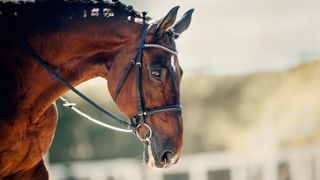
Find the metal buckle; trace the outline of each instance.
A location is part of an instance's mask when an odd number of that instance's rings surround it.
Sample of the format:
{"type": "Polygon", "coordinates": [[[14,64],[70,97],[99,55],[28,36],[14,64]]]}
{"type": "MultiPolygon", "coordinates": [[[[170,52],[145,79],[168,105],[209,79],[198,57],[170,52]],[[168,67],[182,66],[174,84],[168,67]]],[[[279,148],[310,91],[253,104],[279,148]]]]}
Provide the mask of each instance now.
{"type": "Polygon", "coordinates": [[[152,136],[152,131],[151,127],[147,124],[143,123],[145,124],[139,124],[136,128],[135,133],[138,138],[139,139],[143,142],[149,142],[152,136]],[[144,138],[143,138],[139,135],[139,131],[138,133],[140,127],[141,127],[143,126],[147,127],[147,128],[149,131],[149,136],[148,136],[144,138]]]}

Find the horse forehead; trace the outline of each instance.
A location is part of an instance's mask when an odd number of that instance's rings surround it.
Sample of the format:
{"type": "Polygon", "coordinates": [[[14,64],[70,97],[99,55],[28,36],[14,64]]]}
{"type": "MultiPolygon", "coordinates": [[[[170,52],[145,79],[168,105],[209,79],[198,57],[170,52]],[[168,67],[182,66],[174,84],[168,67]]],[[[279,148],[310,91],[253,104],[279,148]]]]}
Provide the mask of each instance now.
{"type": "Polygon", "coordinates": [[[176,48],[175,40],[174,40],[173,36],[169,33],[168,32],[164,34],[158,41],[159,44],[174,51],[177,51],[176,48]]]}

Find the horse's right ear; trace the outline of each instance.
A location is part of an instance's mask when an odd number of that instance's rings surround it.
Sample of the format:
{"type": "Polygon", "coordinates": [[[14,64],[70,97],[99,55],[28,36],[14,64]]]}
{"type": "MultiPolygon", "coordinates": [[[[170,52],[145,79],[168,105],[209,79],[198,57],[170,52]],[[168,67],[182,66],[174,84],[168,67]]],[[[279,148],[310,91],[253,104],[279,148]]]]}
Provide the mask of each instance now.
{"type": "Polygon", "coordinates": [[[188,28],[191,22],[193,11],[194,13],[194,9],[191,9],[187,11],[180,20],[176,23],[172,29],[174,33],[174,37],[177,39],[180,35],[182,33],[188,28]]]}

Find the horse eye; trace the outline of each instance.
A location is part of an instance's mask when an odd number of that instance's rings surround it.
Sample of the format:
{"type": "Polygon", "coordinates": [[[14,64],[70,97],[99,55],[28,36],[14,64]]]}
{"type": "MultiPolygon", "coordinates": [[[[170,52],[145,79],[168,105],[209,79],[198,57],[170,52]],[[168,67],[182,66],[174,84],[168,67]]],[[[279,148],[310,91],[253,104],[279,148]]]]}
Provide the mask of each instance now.
{"type": "Polygon", "coordinates": [[[161,69],[157,69],[155,70],[151,70],[151,72],[152,76],[158,79],[161,78],[162,72],[161,74],[161,69]]]}

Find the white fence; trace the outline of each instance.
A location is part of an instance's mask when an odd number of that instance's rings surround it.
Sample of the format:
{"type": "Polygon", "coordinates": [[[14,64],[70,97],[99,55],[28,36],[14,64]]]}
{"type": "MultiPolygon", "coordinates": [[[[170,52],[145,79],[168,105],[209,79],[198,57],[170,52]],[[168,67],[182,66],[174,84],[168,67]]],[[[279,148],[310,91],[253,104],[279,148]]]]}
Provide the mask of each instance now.
{"type": "Polygon", "coordinates": [[[63,164],[50,164],[50,174],[53,180],[66,180],[70,179],[89,180],[320,180],[320,146],[314,146],[297,149],[281,150],[282,151],[271,150],[259,152],[231,153],[203,153],[183,156],[178,163],[178,164],[171,168],[163,170],[146,168],[140,161],[129,159],[122,159],[101,161],[79,162],[72,162],[67,165],[63,164]]]}

